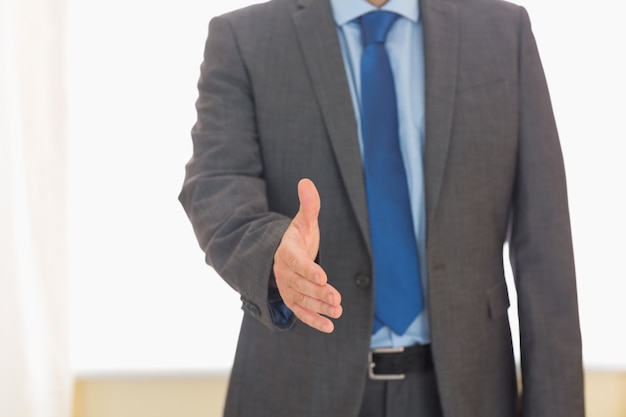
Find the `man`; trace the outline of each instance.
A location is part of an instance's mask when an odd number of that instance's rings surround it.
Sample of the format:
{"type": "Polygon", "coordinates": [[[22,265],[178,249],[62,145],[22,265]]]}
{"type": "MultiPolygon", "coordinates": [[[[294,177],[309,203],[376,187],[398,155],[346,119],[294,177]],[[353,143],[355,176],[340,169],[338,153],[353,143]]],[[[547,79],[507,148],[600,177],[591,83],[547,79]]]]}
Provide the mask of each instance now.
{"type": "Polygon", "coordinates": [[[496,0],[309,0],[275,0],[215,18],[211,23],[199,85],[198,120],[192,132],[194,151],[180,197],[208,262],[242,297],[244,316],[225,409],[226,416],[444,416],[448,417],[583,416],[581,352],[574,270],[563,163],[546,84],[526,12],[517,6],[496,0]],[[501,249],[509,241],[519,306],[523,389],[518,390],[507,312],[509,306],[501,249]],[[378,151],[375,130],[390,123],[399,158],[372,174],[372,160],[387,164],[388,151],[378,151]],[[402,263],[399,289],[382,297],[394,274],[380,268],[402,263]],[[370,12],[381,13],[391,16],[377,35],[369,35],[370,12]],[[389,203],[386,192],[404,189],[410,204],[389,203]],[[385,309],[396,307],[405,316],[399,326],[385,309]],[[399,167],[402,174],[392,180],[375,178],[399,167]],[[407,229],[411,243],[393,246],[407,229]],[[406,222],[391,233],[387,220],[406,222]],[[396,261],[408,246],[413,259],[396,261]]]}

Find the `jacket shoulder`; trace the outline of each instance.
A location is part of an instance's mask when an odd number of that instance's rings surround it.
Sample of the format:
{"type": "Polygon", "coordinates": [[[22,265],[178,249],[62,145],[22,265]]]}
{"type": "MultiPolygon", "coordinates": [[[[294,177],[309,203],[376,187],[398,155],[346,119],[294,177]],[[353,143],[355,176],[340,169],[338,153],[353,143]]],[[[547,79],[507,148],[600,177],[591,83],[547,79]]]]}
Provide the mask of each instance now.
{"type": "Polygon", "coordinates": [[[297,4],[297,0],[271,0],[266,2],[254,4],[238,9],[230,11],[218,16],[218,18],[227,20],[235,23],[240,22],[265,21],[269,19],[277,14],[282,15],[286,13],[288,14],[298,8],[297,4]]]}

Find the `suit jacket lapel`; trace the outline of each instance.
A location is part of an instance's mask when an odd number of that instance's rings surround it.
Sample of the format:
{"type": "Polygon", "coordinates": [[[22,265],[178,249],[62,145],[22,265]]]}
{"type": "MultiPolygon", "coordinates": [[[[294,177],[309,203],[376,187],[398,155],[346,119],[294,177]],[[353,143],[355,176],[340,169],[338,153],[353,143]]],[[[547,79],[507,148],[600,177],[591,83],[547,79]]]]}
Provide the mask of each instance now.
{"type": "MultiPolygon", "coordinates": [[[[370,247],[366,200],[363,172],[353,107],[345,73],[345,69],[330,5],[327,0],[298,0],[299,9],[293,13],[293,20],[307,66],[343,179],[347,191],[366,243],[370,247]]],[[[444,174],[450,138],[457,78],[459,21],[455,4],[438,0],[421,0],[420,9],[424,33],[426,105],[425,116],[425,153],[424,157],[427,222],[430,231],[437,205],[444,174]]]]}
{"type": "Polygon", "coordinates": [[[345,72],[345,68],[329,1],[325,0],[297,0],[300,8],[293,13],[293,20],[308,70],[344,182],[347,192],[367,246],[370,247],[369,239],[365,189],[356,122],[352,100],[345,72]]]}
{"type": "Polygon", "coordinates": [[[420,11],[422,18],[424,34],[425,74],[425,87],[426,91],[425,106],[425,152],[424,159],[427,218],[428,231],[432,224],[437,206],[444,174],[450,138],[457,78],[458,54],[458,36],[459,32],[456,6],[450,3],[437,0],[421,0],[420,11]]]}

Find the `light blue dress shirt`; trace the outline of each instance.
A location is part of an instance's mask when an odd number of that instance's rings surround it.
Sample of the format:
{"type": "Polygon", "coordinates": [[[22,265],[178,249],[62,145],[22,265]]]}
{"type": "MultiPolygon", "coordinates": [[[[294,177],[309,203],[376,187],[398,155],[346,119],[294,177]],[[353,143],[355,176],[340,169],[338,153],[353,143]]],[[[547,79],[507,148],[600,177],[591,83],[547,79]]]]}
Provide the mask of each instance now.
{"type": "MultiPolygon", "coordinates": [[[[398,104],[400,148],[402,152],[407,175],[415,233],[418,248],[425,307],[427,304],[427,278],[425,236],[426,227],[424,177],[423,170],[424,127],[424,70],[422,25],[419,19],[419,6],[417,0],[390,0],[379,9],[394,12],[401,15],[389,31],[385,44],[388,52],[395,81],[398,104]]],[[[360,63],[362,52],[362,42],[360,25],[354,20],[365,13],[380,10],[365,0],[330,0],[337,29],[353,103],[359,134],[359,140],[362,150],[360,98],[360,63]]],[[[385,326],[372,336],[371,347],[396,347],[430,343],[430,334],[427,307],[410,326],[404,335],[398,335],[385,326]]]]}

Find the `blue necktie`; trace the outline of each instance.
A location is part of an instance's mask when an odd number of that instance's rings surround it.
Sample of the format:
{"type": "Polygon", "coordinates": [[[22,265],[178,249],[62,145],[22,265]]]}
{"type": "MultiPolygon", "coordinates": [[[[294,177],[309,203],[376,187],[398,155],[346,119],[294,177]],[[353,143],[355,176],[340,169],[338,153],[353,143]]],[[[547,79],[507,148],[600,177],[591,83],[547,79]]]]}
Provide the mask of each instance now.
{"type": "Polygon", "coordinates": [[[399,144],[397,102],[392,71],[384,44],[388,31],[399,15],[391,12],[377,11],[362,15],[361,22],[364,48],[361,63],[362,135],[363,139],[364,164],[375,282],[375,306],[374,333],[385,325],[401,336],[422,310],[423,304],[418,255],[413,226],[406,174],[399,144]]]}

